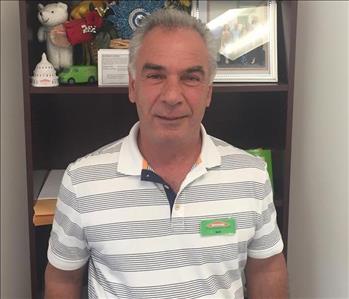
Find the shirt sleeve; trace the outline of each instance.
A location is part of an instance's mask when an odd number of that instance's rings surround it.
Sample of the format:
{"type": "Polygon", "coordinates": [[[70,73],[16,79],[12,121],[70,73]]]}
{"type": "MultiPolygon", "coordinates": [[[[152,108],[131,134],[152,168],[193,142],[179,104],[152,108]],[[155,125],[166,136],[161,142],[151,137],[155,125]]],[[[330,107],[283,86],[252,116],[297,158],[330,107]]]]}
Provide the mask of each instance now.
{"type": "Polygon", "coordinates": [[[257,215],[255,220],[256,228],[255,234],[252,240],[249,244],[248,249],[248,256],[253,258],[260,259],[267,258],[282,252],[284,246],[280,232],[277,223],[277,215],[275,207],[273,200],[273,193],[272,188],[265,164],[265,181],[263,191],[263,198],[260,200],[258,200],[257,215]]]}
{"type": "Polygon", "coordinates": [[[88,260],[90,255],[87,241],[86,240],[83,228],[81,215],[79,212],[79,207],[77,197],[73,185],[69,166],[64,174],[58,195],[56,209],[50,237],[47,256],[48,256],[48,261],[55,267],[62,270],[75,270],[81,268],[88,260]]]}

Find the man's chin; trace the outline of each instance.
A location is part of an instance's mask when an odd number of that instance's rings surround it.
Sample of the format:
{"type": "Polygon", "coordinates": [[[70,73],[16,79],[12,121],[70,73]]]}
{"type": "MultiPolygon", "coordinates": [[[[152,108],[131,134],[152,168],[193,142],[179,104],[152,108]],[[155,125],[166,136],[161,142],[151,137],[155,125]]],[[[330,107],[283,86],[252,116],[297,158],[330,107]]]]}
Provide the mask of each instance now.
{"type": "Polygon", "coordinates": [[[165,128],[167,129],[162,128],[158,130],[154,130],[153,133],[153,139],[159,143],[164,144],[169,146],[172,144],[176,144],[181,143],[188,138],[187,133],[188,135],[188,130],[183,130],[183,128],[179,128],[174,126],[173,127],[165,128]]]}

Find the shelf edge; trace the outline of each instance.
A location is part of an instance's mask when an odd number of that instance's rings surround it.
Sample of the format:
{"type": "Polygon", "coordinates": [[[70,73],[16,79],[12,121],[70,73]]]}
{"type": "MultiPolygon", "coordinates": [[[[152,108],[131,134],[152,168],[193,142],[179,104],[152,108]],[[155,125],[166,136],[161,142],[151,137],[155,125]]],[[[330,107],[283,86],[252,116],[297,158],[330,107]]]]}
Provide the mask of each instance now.
{"type": "MultiPolygon", "coordinates": [[[[94,85],[85,85],[81,86],[69,86],[47,87],[36,87],[30,86],[30,94],[128,94],[128,86],[101,87],[94,85]]],[[[248,83],[213,83],[213,92],[216,93],[241,92],[277,92],[288,91],[288,83],[260,83],[256,84],[248,83]]]]}

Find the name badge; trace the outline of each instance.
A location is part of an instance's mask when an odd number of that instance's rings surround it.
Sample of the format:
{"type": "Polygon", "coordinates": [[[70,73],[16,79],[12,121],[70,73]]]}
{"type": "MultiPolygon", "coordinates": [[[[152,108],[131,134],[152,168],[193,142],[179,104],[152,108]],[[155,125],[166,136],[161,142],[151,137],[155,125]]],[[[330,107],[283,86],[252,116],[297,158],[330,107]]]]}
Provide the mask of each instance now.
{"type": "Polygon", "coordinates": [[[220,219],[216,219],[206,220],[201,221],[200,228],[200,232],[201,236],[209,236],[220,235],[235,234],[236,230],[236,223],[235,219],[231,218],[224,218],[220,219]]]}

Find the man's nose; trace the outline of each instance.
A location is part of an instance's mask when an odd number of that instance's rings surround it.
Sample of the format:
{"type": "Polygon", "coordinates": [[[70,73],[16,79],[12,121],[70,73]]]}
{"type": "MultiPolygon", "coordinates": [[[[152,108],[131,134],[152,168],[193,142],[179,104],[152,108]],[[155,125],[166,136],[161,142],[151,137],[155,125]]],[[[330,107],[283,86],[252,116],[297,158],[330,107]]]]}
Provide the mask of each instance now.
{"type": "Polygon", "coordinates": [[[183,101],[183,96],[181,83],[179,79],[175,78],[168,78],[163,86],[162,94],[163,96],[163,101],[170,105],[175,105],[183,101]]]}

